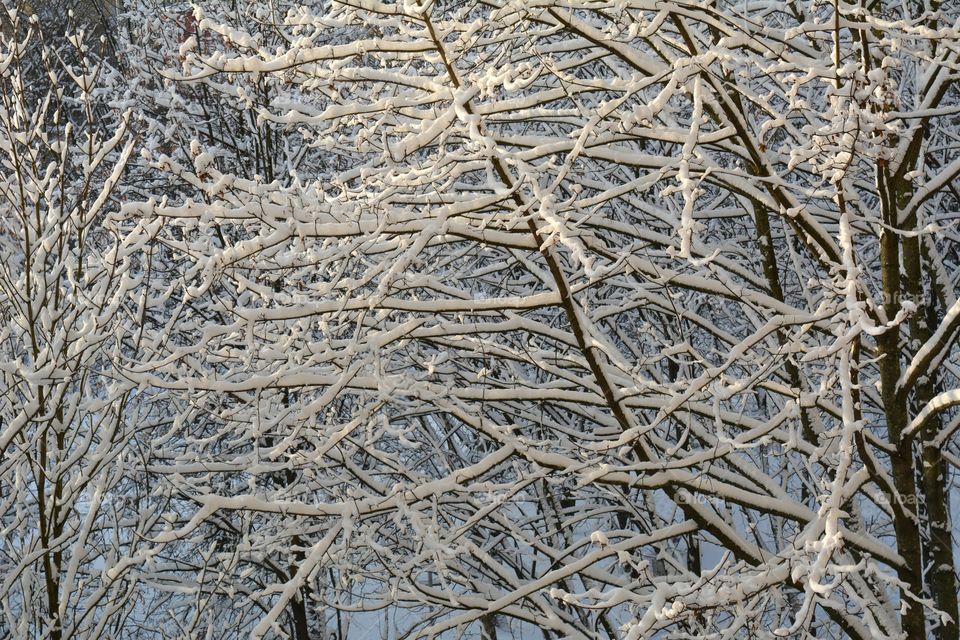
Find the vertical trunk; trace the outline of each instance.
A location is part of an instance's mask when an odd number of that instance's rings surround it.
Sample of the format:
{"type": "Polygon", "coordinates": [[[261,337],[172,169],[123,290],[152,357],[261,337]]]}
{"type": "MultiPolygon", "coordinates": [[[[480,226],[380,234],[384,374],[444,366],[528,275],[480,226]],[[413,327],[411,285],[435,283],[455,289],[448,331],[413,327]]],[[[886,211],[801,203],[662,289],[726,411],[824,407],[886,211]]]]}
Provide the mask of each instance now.
{"type": "MultiPolygon", "coordinates": [[[[903,586],[900,591],[901,603],[906,606],[902,621],[903,630],[907,638],[926,638],[924,610],[915,599],[922,597],[922,585],[921,530],[916,506],[916,489],[913,448],[901,446],[902,433],[908,422],[907,402],[898,391],[898,384],[901,373],[900,327],[896,324],[878,337],[877,345],[881,355],[880,364],[881,398],[887,423],[888,437],[893,449],[891,456],[891,470],[897,492],[891,505],[894,515],[894,529],[898,550],[905,564],[897,573],[903,586]]],[[[885,314],[888,322],[896,317],[901,307],[900,247],[897,234],[891,230],[896,223],[895,195],[889,190],[885,168],[881,167],[878,177],[878,185],[883,203],[883,215],[886,226],[880,233],[881,269],[885,314]]]]}
{"type": "MultiPolygon", "coordinates": [[[[770,224],[768,211],[760,202],[752,201],[756,227],[757,239],[763,263],[763,268],[771,296],[781,302],[785,302],[785,298],[780,280],[778,267],[770,224]]],[[[785,362],[785,368],[790,384],[797,394],[797,402],[800,407],[800,416],[802,432],[802,438],[812,444],[817,445],[817,436],[813,428],[807,410],[800,404],[800,395],[802,391],[802,381],[799,368],[788,358],[785,362]]],[[[786,342],[786,337],[782,331],[777,331],[778,342],[783,346],[786,342]]],[[[751,167],[751,172],[755,175],[759,173],[755,167],[751,167]]],[[[810,503],[805,495],[805,503],[810,503]]]]}
{"type": "MultiPolygon", "coordinates": [[[[305,583],[289,602],[290,612],[292,620],[294,639],[299,640],[310,640],[310,635],[308,603],[309,588],[305,583]]],[[[291,561],[284,579],[290,579],[295,576],[301,563],[306,559],[306,554],[301,548],[303,541],[297,534],[291,537],[291,561]]],[[[295,485],[297,478],[296,473],[288,468],[280,472],[274,473],[274,480],[279,487],[287,488],[295,485]]],[[[291,402],[289,390],[284,390],[283,401],[285,408],[289,409],[291,402]]],[[[276,440],[271,436],[264,436],[266,447],[273,447],[276,440]]]]}
{"type": "Polygon", "coordinates": [[[907,423],[907,414],[905,403],[897,396],[895,389],[899,374],[899,363],[894,360],[899,358],[898,330],[895,326],[877,340],[882,354],[881,369],[882,397],[890,441],[894,448],[891,458],[892,477],[897,491],[891,506],[894,514],[894,527],[898,551],[904,560],[904,565],[898,572],[898,577],[905,587],[901,589],[901,600],[909,606],[903,618],[903,629],[908,638],[925,638],[923,609],[907,592],[918,598],[922,596],[922,582],[921,541],[919,520],[916,508],[916,488],[912,448],[905,448],[900,445],[901,435],[907,423]]]}
{"type": "Polygon", "coordinates": [[[294,624],[295,637],[299,640],[310,640],[310,634],[308,622],[305,593],[301,592],[290,603],[294,624]]]}
{"type": "MultiPolygon", "coordinates": [[[[290,603],[295,631],[295,639],[300,640],[310,640],[311,636],[309,627],[308,598],[310,591],[309,587],[305,583],[290,603]]],[[[300,548],[304,541],[298,536],[293,536],[290,541],[293,548],[292,562],[289,568],[289,574],[292,578],[297,572],[301,563],[306,560],[306,553],[300,548]]],[[[282,485],[286,487],[293,486],[296,481],[296,474],[288,468],[283,477],[282,485]]]]}
{"type": "MultiPolygon", "coordinates": [[[[947,492],[945,487],[946,467],[939,448],[933,443],[941,427],[939,417],[935,416],[927,420],[920,434],[922,466],[920,488],[926,510],[929,532],[924,551],[924,560],[928,568],[930,592],[936,607],[951,618],[936,629],[936,637],[940,640],[958,640],[958,602],[947,492]]],[[[923,301],[922,279],[923,273],[919,238],[915,236],[904,239],[905,288],[909,299],[914,301],[919,307],[910,322],[911,339],[918,344],[924,344],[931,336],[929,317],[935,308],[933,300],[923,301]]],[[[925,405],[935,394],[937,371],[929,371],[915,386],[915,400],[918,405],[925,405]]]]}
{"type": "Polygon", "coordinates": [[[481,617],[481,623],[482,629],[481,636],[482,640],[497,640],[498,636],[496,629],[494,618],[492,614],[486,614],[481,617]]]}

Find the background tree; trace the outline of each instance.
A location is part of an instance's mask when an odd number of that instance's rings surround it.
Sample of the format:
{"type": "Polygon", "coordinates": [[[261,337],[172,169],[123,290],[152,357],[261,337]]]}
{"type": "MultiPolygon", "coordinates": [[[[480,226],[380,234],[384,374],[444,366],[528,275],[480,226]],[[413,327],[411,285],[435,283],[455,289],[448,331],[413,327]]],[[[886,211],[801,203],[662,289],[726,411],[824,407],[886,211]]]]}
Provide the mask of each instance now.
{"type": "Polygon", "coordinates": [[[82,34],[65,36],[61,48],[44,40],[38,17],[6,10],[0,40],[0,364],[0,525],[3,534],[0,549],[0,634],[18,638],[113,637],[136,632],[158,594],[144,595],[132,575],[156,550],[146,543],[160,516],[150,505],[137,456],[139,435],[149,428],[145,396],[117,375],[116,362],[135,356],[152,302],[134,291],[150,274],[150,250],[143,248],[156,232],[156,225],[117,223],[111,218],[124,191],[126,173],[135,145],[130,113],[111,104],[101,90],[109,69],[93,57],[82,34]]]}

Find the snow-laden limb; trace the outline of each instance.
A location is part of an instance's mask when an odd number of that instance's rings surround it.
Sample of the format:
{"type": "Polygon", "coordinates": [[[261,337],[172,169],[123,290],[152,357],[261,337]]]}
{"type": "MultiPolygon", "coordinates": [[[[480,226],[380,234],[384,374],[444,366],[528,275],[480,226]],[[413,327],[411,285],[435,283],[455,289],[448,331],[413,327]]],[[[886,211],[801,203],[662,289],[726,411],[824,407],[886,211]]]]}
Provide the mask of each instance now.
{"type": "MultiPolygon", "coordinates": [[[[913,438],[930,418],[952,407],[960,405],[960,389],[954,389],[940,393],[923,406],[904,431],[903,438],[908,439],[913,438]]],[[[945,442],[952,434],[952,430],[946,429],[934,441],[935,446],[943,446],[945,442]]]]}
{"type": "Polygon", "coordinates": [[[960,332],[960,299],[947,310],[936,329],[917,351],[905,369],[898,384],[898,388],[901,393],[908,393],[920,377],[928,375],[931,370],[937,369],[943,360],[950,355],[956,345],[958,332],[960,332]]]}

